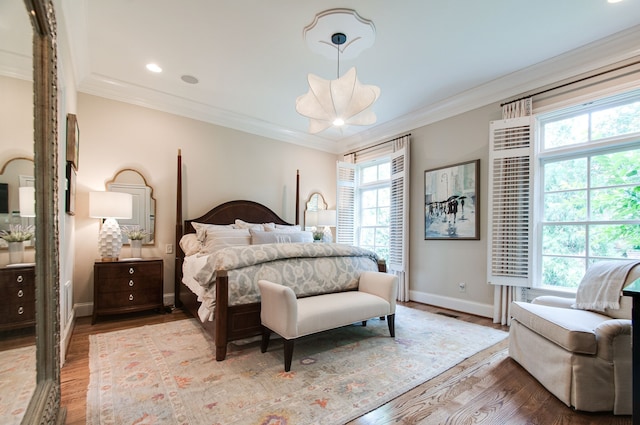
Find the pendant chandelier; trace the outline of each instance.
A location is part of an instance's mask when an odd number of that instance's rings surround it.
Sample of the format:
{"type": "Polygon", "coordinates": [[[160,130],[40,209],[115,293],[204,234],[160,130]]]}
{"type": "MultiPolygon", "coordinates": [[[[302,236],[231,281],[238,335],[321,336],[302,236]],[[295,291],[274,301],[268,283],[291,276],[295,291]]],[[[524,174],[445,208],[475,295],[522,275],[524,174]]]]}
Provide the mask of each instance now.
{"type": "MultiPolygon", "coordinates": [[[[298,97],[296,101],[296,111],[309,119],[309,132],[313,134],[323,131],[333,126],[339,127],[343,125],[370,125],[376,123],[376,116],[371,107],[376,101],[380,95],[380,89],[376,86],[362,84],[358,79],[355,68],[350,68],[344,75],[340,77],[340,56],[346,46],[347,37],[344,33],[338,32],[331,35],[331,44],[337,52],[337,80],[327,80],[313,74],[308,74],[309,91],[305,94],[298,97]]],[[[326,12],[320,17],[349,13],[356,15],[354,11],[341,9],[326,12]]]]}

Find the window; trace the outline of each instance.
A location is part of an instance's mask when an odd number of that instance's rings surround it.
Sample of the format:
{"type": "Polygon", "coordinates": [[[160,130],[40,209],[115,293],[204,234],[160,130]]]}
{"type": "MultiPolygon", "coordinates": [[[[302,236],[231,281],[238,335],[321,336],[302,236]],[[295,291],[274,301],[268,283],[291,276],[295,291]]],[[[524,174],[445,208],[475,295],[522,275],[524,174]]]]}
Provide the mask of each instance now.
{"type": "Polygon", "coordinates": [[[536,265],[541,286],[576,289],[589,264],[606,259],[627,259],[637,256],[635,249],[640,249],[640,93],[636,92],[620,97],[595,102],[579,107],[538,116],[540,149],[538,154],[540,177],[537,187],[541,203],[536,210],[538,254],[536,265]]]}
{"type": "Polygon", "coordinates": [[[357,219],[356,223],[357,235],[357,245],[374,251],[382,258],[389,260],[389,233],[391,196],[390,177],[390,163],[388,159],[382,162],[364,164],[358,167],[359,178],[357,182],[357,219]]]}

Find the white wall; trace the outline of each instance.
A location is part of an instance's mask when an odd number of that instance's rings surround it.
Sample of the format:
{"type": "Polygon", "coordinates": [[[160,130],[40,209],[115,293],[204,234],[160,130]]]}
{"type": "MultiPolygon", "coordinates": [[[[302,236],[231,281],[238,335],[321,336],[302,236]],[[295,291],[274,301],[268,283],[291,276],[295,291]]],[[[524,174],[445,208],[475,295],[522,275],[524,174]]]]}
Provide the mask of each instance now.
{"type": "MultiPolygon", "coordinates": [[[[74,300],[80,315],[89,314],[93,295],[93,265],[98,256],[97,244],[99,220],[88,217],[88,191],[104,190],[106,183],[122,168],[132,168],[138,170],[153,188],[156,201],[156,244],[151,247],[143,247],[143,256],[164,257],[164,291],[167,301],[173,294],[174,254],[165,254],[166,244],[175,244],[175,229],[176,159],[178,150],[182,149],[184,205],[183,218],[194,218],[200,216],[219,203],[237,199],[247,199],[263,203],[290,223],[295,220],[295,192],[296,170],[300,169],[300,221],[303,217],[304,202],[312,192],[319,191],[325,196],[330,208],[335,207],[335,155],[141,107],[80,93],[78,97],[78,120],[80,131],[79,165],[76,190],[74,300]]],[[[129,248],[124,246],[122,255],[127,256],[129,248]]]]}
{"type": "Polygon", "coordinates": [[[416,129],[412,130],[411,153],[410,260],[411,299],[422,302],[490,317],[492,316],[493,288],[486,281],[487,242],[486,238],[487,186],[489,121],[502,118],[500,108],[498,104],[487,106],[416,129]],[[480,159],[480,240],[424,240],[424,171],[468,161],[480,159]],[[461,281],[466,284],[466,292],[460,292],[458,285],[461,281]]]}

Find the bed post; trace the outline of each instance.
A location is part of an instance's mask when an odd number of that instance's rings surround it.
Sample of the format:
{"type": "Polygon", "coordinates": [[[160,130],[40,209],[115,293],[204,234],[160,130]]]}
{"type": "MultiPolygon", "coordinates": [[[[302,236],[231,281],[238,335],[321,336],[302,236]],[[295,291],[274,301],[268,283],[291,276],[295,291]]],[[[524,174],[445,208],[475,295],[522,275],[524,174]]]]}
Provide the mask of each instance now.
{"type": "Polygon", "coordinates": [[[214,335],[216,354],[216,360],[221,361],[225,359],[226,355],[228,339],[228,322],[230,319],[228,316],[228,276],[226,270],[217,270],[216,289],[216,303],[214,315],[215,319],[215,335],[214,335]]]}
{"type": "Polygon", "coordinates": [[[295,225],[299,225],[300,223],[299,216],[300,212],[299,207],[299,168],[296,173],[296,187],[295,208],[295,225]]]}
{"type": "Polygon", "coordinates": [[[183,307],[180,298],[182,267],[184,253],[183,253],[179,243],[183,234],[182,199],[182,172],[181,149],[179,149],[177,159],[177,180],[176,203],[176,228],[174,249],[175,249],[174,289],[174,307],[177,308],[183,307]]]}

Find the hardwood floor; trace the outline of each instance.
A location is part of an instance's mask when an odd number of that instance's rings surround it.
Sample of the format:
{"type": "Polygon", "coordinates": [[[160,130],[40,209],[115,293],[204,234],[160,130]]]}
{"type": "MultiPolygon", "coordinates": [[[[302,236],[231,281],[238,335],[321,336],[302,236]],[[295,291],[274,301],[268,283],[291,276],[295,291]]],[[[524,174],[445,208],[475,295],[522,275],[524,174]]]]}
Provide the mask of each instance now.
{"type": "MultiPolygon", "coordinates": [[[[509,358],[506,353],[507,341],[503,342],[475,355],[435,378],[350,423],[352,425],[407,424],[497,424],[586,425],[590,424],[617,425],[633,424],[630,416],[615,416],[611,414],[588,414],[571,410],[546,390],[514,361],[509,358]]],[[[67,409],[67,425],[86,424],[86,393],[89,382],[89,335],[104,332],[183,319],[190,316],[178,309],[169,314],[139,314],[104,320],[92,325],[89,317],[79,318],[75,325],[66,360],[61,372],[62,405],[67,409]]],[[[439,314],[452,315],[461,320],[505,330],[509,328],[491,323],[490,319],[411,302],[402,305],[439,314]]]]}

